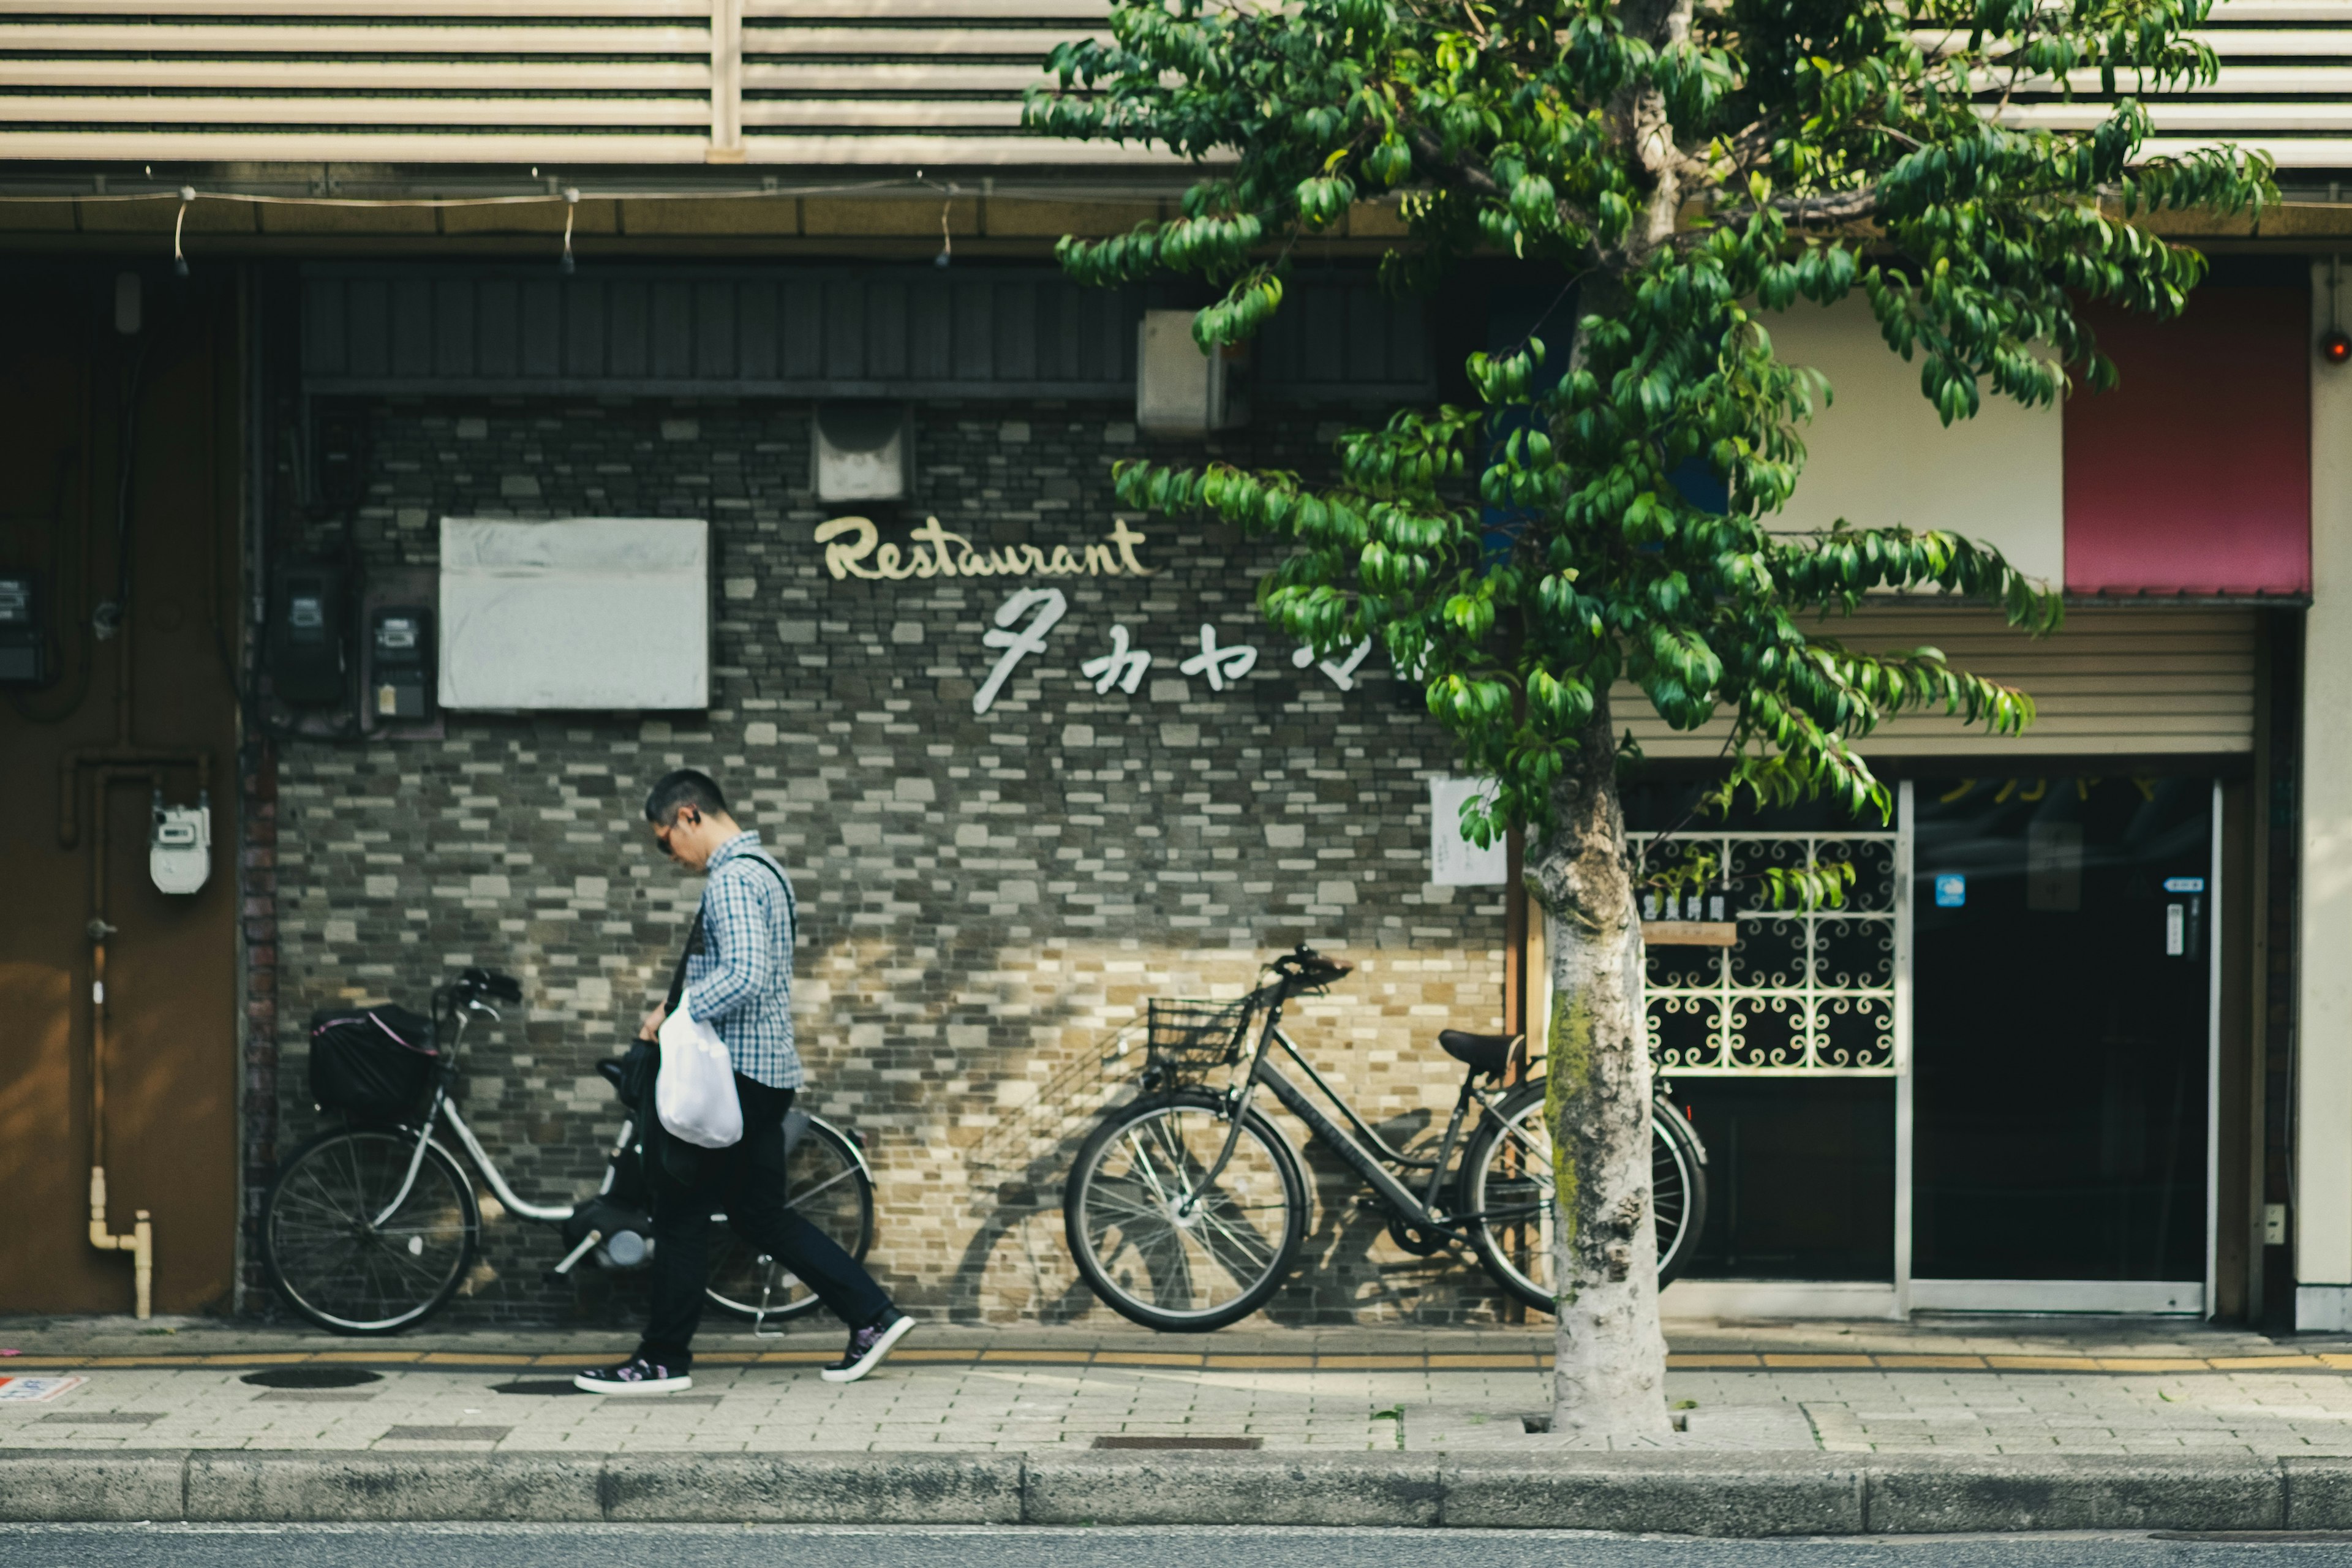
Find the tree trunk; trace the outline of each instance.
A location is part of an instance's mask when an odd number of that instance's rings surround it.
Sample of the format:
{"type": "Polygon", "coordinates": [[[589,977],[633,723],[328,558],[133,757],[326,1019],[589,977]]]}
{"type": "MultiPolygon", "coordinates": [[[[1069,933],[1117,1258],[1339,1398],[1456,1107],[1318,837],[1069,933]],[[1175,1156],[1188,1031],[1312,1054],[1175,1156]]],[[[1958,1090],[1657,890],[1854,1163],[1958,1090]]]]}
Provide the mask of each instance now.
{"type": "Polygon", "coordinates": [[[1570,769],[1554,788],[1552,828],[1529,857],[1525,879],[1544,913],[1552,985],[1547,1068],[1547,1110],[1553,1143],[1559,1215],[1556,1225],[1557,1347],[1554,1430],[1625,1446],[1661,1441],[1671,1429],[1663,1390],[1665,1346],[1659,1321],[1656,1257],[1651,1206],[1651,1066],[1641,1013],[1643,947],[1629,866],[1609,705],[1602,690],[1570,769]]]}

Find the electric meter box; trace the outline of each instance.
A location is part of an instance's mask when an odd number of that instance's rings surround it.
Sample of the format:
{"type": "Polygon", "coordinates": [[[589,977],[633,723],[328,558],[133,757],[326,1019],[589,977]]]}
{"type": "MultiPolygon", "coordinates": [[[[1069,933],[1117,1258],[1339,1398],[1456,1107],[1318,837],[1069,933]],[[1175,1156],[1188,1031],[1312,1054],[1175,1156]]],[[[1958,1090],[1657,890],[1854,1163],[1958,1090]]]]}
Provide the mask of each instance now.
{"type": "Polygon", "coordinates": [[[350,691],[346,626],[348,606],[342,572],[331,564],[286,564],[277,570],[272,592],[268,668],[278,699],[296,707],[322,707],[344,703],[350,691]]]}
{"type": "Polygon", "coordinates": [[[0,572],[0,686],[38,686],[50,679],[47,630],[39,585],[31,573],[0,572]]]}
{"type": "Polygon", "coordinates": [[[421,606],[376,607],[369,617],[369,669],[366,687],[367,712],[374,721],[424,721],[432,716],[436,667],[431,643],[432,613],[421,606]]]}

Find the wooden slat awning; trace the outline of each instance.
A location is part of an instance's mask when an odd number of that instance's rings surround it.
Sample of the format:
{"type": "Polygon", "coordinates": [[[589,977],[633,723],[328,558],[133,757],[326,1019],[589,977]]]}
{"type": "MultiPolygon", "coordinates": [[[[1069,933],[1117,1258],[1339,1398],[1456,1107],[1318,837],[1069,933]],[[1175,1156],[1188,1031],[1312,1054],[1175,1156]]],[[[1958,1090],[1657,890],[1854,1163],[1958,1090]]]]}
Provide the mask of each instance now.
{"type": "MultiPolygon", "coordinates": [[[[478,165],[647,166],[745,163],[773,167],[1177,168],[1156,149],[1041,140],[1019,129],[1019,101],[1056,43],[1102,32],[1108,0],[0,0],[0,162],[380,163],[478,165]]],[[[2224,61],[2221,80],[2196,92],[2148,96],[2164,153],[2227,139],[2268,152],[2289,177],[2352,168],[2352,0],[2225,0],[2204,34],[2224,61]]],[[[2015,94],[2004,113],[2016,123],[2079,127],[2099,114],[2095,77],[2073,82],[2076,102],[2046,82],[2015,94]]]]}

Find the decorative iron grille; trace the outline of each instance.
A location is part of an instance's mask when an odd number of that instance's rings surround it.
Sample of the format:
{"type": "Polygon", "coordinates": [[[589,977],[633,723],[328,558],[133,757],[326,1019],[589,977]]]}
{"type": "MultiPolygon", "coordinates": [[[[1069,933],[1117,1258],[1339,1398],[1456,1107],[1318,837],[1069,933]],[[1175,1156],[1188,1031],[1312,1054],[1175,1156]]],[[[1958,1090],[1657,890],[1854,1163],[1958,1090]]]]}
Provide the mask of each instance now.
{"type": "Polygon", "coordinates": [[[1898,836],[1892,832],[1752,833],[1685,832],[1651,838],[1650,856],[1667,844],[1715,855],[1723,879],[1711,889],[1661,902],[1654,893],[1644,897],[1644,920],[1732,921],[1738,938],[1730,947],[1656,945],[1646,953],[1646,1025],[1657,1069],[1671,1075],[1893,1076],[1898,1069],[1895,998],[1899,932],[1898,836]],[[1765,872],[1817,869],[1843,862],[1853,866],[1853,879],[1841,905],[1811,910],[1769,908],[1764,900],[1765,872]]]}

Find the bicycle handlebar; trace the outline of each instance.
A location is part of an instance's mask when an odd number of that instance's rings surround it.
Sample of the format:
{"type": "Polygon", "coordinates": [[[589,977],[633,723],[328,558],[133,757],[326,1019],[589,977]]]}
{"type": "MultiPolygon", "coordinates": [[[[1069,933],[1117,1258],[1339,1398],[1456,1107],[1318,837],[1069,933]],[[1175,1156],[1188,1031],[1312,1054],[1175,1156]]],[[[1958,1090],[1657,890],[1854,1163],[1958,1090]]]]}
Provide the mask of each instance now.
{"type": "Polygon", "coordinates": [[[520,1003],[522,994],[520,982],[509,975],[478,967],[467,967],[450,986],[455,991],[469,993],[509,1003],[520,1003]]]}
{"type": "Polygon", "coordinates": [[[1318,989],[1336,983],[1353,972],[1354,965],[1348,962],[1328,957],[1314,951],[1302,942],[1293,952],[1277,956],[1269,966],[1281,975],[1291,991],[1318,989]]]}

